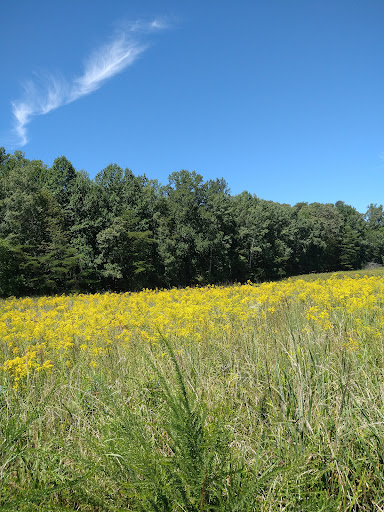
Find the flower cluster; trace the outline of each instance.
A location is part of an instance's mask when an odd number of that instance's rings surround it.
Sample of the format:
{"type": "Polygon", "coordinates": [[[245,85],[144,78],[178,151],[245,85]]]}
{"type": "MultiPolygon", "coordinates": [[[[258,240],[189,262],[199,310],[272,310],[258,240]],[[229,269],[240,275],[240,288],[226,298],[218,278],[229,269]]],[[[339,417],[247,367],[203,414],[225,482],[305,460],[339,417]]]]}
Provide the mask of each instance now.
{"type": "Polygon", "coordinates": [[[192,343],[226,343],[237,336],[255,336],[260,340],[274,329],[280,329],[286,318],[295,319],[295,327],[307,336],[320,331],[336,340],[349,350],[357,351],[362,344],[382,336],[384,324],[384,276],[369,277],[365,276],[343,277],[332,275],[327,279],[307,280],[294,279],[257,285],[253,284],[162,290],[144,290],[138,293],[106,293],[102,294],[16,299],[12,298],[0,302],[0,367],[17,389],[32,374],[39,372],[51,372],[54,367],[69,367],[81,356],[89,368],[96,368],[102,359],[112,350],[132,342],[157,344],[160,336],[178,340],[179,348],[192,343]]]}

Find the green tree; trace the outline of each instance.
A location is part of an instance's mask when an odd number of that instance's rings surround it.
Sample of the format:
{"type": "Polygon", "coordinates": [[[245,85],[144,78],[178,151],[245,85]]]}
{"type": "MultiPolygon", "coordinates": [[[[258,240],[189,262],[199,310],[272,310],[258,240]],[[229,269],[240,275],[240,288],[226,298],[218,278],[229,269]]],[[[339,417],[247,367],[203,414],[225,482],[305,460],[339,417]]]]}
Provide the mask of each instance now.
{"type": "Polygon", "coordinates": [[[117,290],[137,290],[146,286],[151,286],[147,279],[153,269],[151,259],[151,246],[154,241],[152,237],[152,232],[148,231],[141,232],[135,230],[136,220],[128,209],[123,216],[115,218],[112,224],[97,235],[97,241],[99,252],[97,260],[104,283],[107,288],[117,290]]]}
{"type": "Polygon", "coordinates": [[[186,285],[192,283],[197,273],[196,269],[198,256],[199,235],[200,221],[199,210],[205,198],[202,175],[183,170],[170,174],[168,184],[164,189],[165,199],[161,204],[156,216],[157,226],[156,232],[160,257],[164,266],[165,279],[168,285],[186,285]]]}
{"type": "Polygon", "coordinates": [[[352,228],[351,226],[347,225],[344,230],[343,237],[341,244],[341,249],[340,262],[344,270],[351,270],[360,268],[361,264],[361,240],[357,231],[352,228]]]}
{"type": "Polygon", "coordinates": [[[76,172],[72,164],[64,155],[55,159],[51,168],[47,169],[45,182],[44,185],[51,193],[57,202],[63,207],[67,207],[69,203],[73,187],[76,177],[76,172]]]}
{"type": "Polygon", "coordinates": [[[292,245],[294,238],[293,227],[293,215],[292,208],[288,205],[283,205],[269,201],[262,200],[244,191],[240,196],[234,196],[234,204],[238,233],[238,248],[239,262],[242,268],[240,280],[250,279],[256,281],[281,277],[287,274],[292,256],[292,245]]]}
{"type": "Polygon", "coordinates": [[[343,232],[344,221],[342,215],[333,204],[312,203],[310,204],[302,204],[296,208],[296,221],[300,240],[299,251],[296,258],[298,262],[299,272],[321,272],[338,270],[340,267],[340,259],[341,243],[343,232]]]}
{"type": "Polygon", "coordinates": [[[371,261],[380,264],[384,264],[384,213],[382,205],[370,204],[364,216],[366,227],[366,243],[367,247],[366,252],[366,261],[371,261]]]}
{"type": "Polygon", "coordinates": [[[65,211],[55,198],[52,193],[45,188],[47,168],[39,161],[28,161],[18,155],[17,160],[9,168],[3,182],[4,197],[1,203],[2,217],[0,232],[2,238],[7,240],[13,250],[22,251],[23,258],[18,258],[18,266],[17,271],[26,291],[30,293],[37,293],[57,291],[63,291],[71,288],[72,280],[77,271],[77,258],[70,246],[68,234],[66,230],[65,211]]]}
{"type": "Polygon", "coordinates": [[[158,253],[164,269],[165,281],[167,285],[184,285],[219,281],[225,279],[231,275],[231,264],[230,260],[233,241],[234,224],[231,209],[228,187],[224,180],[213,180],[205,182],[200,174],[184,170],[170,174],[168,185],[162,189],[158,202],[158,207],[155,216],[155,230],[158,247],[158,253]]]}
{"type": "Polygon", "coordinates": [[[340,261],[342,268],[349,270],[361,268],[366,258],[366,250],[367,246],[365,238],[366,227],[363,216],[356,209],[351,206],[346,204],[342,201],[338,201],[335,206],[340,213],[344,222],[341,242],[340,261]]]}
{"type": "Polygon", "coordinates": [[[224,179],[208,180],[204,185],[206,192],[206,200],[201,206],[199,214],[201,226],[201,235],[198,239],[196,248],[199,255],[199,262],[197,278],[205,283],[225,282],[234,278],[234,272],[232,266],[232,261],[235,256],[235,248],[236,228],[228,185],[224,179]]]}
{"type": "Polygon", "coordinates": [[[25,284],[22,276],[20,272],[20,268],[25,258],[21,247],[12,245],[10,241],[6,239],[0,239],[0,296],[5,297],[12,295],[16,295],[17,296],[21,294],[25,291],[25,284]]]}

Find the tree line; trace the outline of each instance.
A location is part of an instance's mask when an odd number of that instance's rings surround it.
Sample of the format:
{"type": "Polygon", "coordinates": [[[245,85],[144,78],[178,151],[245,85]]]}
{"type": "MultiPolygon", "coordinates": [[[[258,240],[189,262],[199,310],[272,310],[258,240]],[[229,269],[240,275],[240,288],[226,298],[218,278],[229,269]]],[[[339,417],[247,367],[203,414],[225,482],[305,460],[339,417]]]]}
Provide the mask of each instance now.
{"type": "Polygon", "coordinates": [[[384,213],[382,205],[371,204],[364,215],[340,200],[336,204],[300,203],[293,206],[264,200],[247,192],[232,196],[224,179],[205,181],[200,174],[184,170],[170,174],[166,186],[113,164],[107,166],[92,179],[83,171],[76,171],[67,157],[61,156],[49,167],[39,160],[28,160],[20,150],[10,154],[0,147],[0,296],[66,293],[70,292],[125,291],[148,288],[251,281],[258,282],[302,273],[359,269],[368,262],[383,263],[384,251],[384,213]]]}

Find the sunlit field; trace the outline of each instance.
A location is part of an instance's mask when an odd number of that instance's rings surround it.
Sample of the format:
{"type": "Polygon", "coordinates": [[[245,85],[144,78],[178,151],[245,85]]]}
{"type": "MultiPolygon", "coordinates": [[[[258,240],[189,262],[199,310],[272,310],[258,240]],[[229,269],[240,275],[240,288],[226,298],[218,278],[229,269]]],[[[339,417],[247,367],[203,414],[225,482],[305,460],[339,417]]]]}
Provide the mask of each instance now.
{"type": "Polygon", "coordinates": [[[172,511],[359,511],[384,510],[384,306],[384,273],[380,271],[309,276],[270,283],[164,290],[145,290],[139,293],[80,295],[2,300],[0,306],[0,510],[67,510],[102,511],[117,510],[172,511]]]}

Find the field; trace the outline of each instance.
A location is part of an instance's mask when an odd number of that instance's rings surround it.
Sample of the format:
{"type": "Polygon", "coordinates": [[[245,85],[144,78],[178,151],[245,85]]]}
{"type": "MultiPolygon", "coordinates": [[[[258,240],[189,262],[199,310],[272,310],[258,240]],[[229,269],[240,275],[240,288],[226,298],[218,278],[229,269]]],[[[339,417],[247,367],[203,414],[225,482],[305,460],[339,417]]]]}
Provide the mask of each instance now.
{"type": "Polygon", "coordinates": [[[145,290],[139,293],[79,295],[2,300],[0,306],[0,510],[73,511],[260,511],[384,511],[384,271],[374,271],[305,276],[272,283],[164,290],[145,290]]]}

